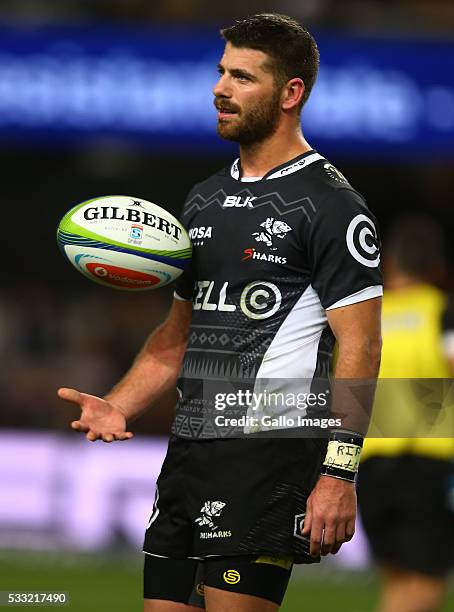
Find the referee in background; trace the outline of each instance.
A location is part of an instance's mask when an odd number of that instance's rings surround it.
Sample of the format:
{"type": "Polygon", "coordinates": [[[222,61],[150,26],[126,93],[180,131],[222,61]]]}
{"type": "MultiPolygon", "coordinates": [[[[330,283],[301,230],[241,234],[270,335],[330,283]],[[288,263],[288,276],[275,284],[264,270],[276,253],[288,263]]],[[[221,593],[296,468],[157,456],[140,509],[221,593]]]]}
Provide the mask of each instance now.
{"type": "MultiPolygon", "coordinates": [[[[454,509],[449,499],[450,485],[453,473],[454,438],[407,437],[403,438],[367,438],[363,450],[358,500],[364,526],[375,559],[380,569],[383,587],[378,608],[379,612],[434,612],[440,609],[447,584],[446,574],[454,564],[454,509]]],[[[440,276],[444,266],[444,237],[440,228],[430,217],[412,216],[399,221],[392,230],[385,248],[385,286],[382,323],[383,345],[380,378],[416,379],[452,378],[454,366],[454,313],[445,294],[433,285],[429,280],[440,276]]],[[[403,395],[410,387],[403,381],[383,382],[386,401],[382,410],[417,433],[418,408],[413,397],[403,395]]],[[[378,420],[383,413],[379,409],[378,420]]]]}

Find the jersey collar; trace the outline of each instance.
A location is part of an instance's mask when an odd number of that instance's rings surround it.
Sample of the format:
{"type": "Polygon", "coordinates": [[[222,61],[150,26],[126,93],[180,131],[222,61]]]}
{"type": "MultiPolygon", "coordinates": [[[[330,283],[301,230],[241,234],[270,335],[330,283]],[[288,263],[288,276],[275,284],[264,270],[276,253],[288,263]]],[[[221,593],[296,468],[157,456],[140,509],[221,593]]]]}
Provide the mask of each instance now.
{"type": "MultiPolygon", "coordinates": [[[[324,158],[314,150],[311,150],[281,165],[274,168],[262,177],[261,180],[269,180],[277,178],[280,178],[301,170],[311,164],[324,158]]],[[[233,163],[230,169],[230,173],[232,178],[238,181],[241,181],[241,169],[240,158],[237,158],[233,163]]]]}

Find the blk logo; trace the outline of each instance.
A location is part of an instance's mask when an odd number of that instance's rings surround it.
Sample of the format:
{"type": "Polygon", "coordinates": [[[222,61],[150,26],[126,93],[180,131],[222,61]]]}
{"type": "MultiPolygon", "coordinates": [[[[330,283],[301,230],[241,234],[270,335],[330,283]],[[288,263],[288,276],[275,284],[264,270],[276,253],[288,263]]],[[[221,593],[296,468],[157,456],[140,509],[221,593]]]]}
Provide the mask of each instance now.
{"type": "Polygon", "coordinates": [[[227,196],[222,206],[224,208],[229,208],[231,207],[242,208],[246,207],[252,210],[253,206],[252,202],[257,198],[256,197],[250,196],[245,197],[241,196],[227,196]]]}

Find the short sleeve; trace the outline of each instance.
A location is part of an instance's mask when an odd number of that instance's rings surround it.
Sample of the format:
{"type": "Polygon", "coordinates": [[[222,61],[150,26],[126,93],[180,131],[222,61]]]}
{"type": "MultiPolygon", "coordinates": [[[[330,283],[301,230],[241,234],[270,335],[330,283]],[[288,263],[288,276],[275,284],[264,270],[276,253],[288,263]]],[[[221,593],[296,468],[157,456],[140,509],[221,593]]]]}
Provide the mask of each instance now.
{"type": "Polygon", "coordinates": [[[174,291],[174,297],[179,300],[186,301],[191,301],[193,297],[195,281],[194,273],[193,269],[193,265],[191,262],[188,267],[180,276],[177,280],[175,284],[174,291]]]}
{"type": "Polygon", "coordinates": [[[312,268],[312,286],[317,292],[322,306],[327,309],[343,306],[383,295],[382,278],[380,267],[380,241],[376,220],[370,212],[361,196],[355,191],[348,189],[340,189],[332,193],[322,204],[314,216],[309,228],[308,250],[312,268]]]}
{"type": "MultiPolygon", "coordinates": [[[[174,298],[184,301],[191,301],[193,297],[195,281],[194,261],[192,259],[188,266],[176,281],[174,288],[174,298]]],[[[185,213],[187,205],[195,190],[195,186],[189,193],[185,201],[182,213],[179,218],[179,220],[188,232],[188,219],[185,213]]]]}

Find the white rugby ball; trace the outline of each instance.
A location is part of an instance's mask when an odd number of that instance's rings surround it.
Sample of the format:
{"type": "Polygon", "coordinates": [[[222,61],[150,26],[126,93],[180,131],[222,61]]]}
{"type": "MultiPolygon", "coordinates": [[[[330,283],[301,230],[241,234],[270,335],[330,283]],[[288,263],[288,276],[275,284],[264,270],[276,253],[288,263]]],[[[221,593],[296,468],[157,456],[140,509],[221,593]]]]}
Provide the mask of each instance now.
{"type": "Polygon", "coordinates": [[[124,290],[137,291],[157,288],[165,285],[176,279],[190,263],[192,248],[188,234],[178,219],[158,205],[139,198],[124,196],[104,196],[83,202],[68,211],[60,221],[57,232],[57,241],[63,253],[75,268],[91,280],[105,286],[124,290]]]}

